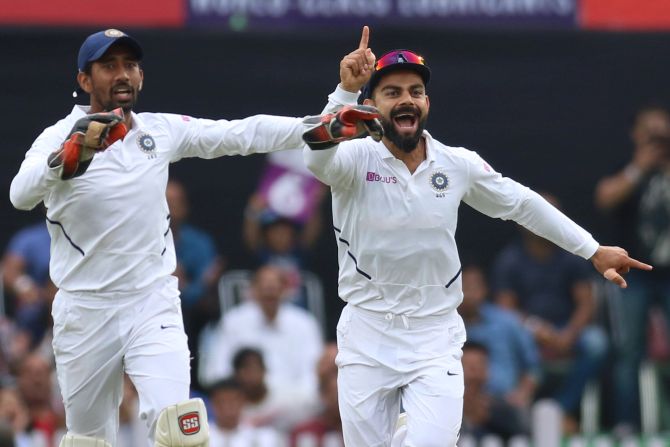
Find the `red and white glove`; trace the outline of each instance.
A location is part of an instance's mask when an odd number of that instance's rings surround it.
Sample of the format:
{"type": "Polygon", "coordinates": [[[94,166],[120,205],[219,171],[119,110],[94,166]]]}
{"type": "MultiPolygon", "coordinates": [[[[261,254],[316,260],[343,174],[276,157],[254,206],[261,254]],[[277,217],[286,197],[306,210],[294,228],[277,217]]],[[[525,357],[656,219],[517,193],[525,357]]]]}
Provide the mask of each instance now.
{"type": "Polygon", "coordinates": [[[87,169],[95,153],[106,149],[116,141],[122,139],[127,134],[128,130],[123,120],[125,115],[120,107],[111,111],[87,115],[76,121],[67,139],[58,150],[52,153],[48,158],[48,164],[50,168],[61,168],[60,179],[67,180],[82,175],[87,169]]]}
{"type": "Polygon", "coordinates": [[[310,127],[303,134],[303,139],[312,150],[321,150],[330,148],[346,140],[361,138],[369,135],[376,141],[380,141],[383,136],[383,127],[379,120],[380,113],[375,107],[364,105],[354,105],[344,107],[335,113],[306,117],[302,122],[310,127]]]}

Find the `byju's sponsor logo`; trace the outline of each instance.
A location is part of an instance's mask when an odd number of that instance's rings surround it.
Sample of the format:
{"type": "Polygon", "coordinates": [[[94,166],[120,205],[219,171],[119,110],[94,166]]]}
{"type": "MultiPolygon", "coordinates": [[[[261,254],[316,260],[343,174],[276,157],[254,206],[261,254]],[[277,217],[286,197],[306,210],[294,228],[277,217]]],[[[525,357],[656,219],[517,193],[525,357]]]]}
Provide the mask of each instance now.
{"type": "Polygon", "coordinates": [[[398,182],[397,177],[393,176],[382,176],[377,173],[373,172],[367,172],[366,181],[371,182],[380,182],[385,183],[394,184],[398,182]]]}

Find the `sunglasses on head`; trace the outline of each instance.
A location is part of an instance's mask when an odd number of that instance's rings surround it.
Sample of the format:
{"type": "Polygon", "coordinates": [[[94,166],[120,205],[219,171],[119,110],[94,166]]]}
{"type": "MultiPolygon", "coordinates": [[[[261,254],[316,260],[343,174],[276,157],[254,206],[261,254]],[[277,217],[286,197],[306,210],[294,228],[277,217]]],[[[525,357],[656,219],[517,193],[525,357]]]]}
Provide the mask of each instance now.
{"type": "Polygon", "coordinates": [[[408,63],[412,64],[425,65],[425,62],[423,57],[412,52],[408,50],[397,50],[388,53],[383,56],[376,62],[375,66],[375,70],[380,70],[388,66],[396,64],[408,63]]]}

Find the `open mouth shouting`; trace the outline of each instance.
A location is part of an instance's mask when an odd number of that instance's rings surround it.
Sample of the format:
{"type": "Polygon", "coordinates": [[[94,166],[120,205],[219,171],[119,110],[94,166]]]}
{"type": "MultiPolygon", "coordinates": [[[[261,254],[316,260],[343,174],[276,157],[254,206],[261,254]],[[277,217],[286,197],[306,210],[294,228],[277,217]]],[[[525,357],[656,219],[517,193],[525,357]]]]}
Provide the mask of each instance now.
{"type": "Polygon", "coordinates": [[[426,124],[427,112],[424,117],[420,108],[406,105],[398,108],[390,113],[389,119],[382,118],[382,124],[384,128],[385,137],[398,148],[405,152],[410,152],[414,150],[422,136],[426,124]]]}
{"type": "Polygon", "coordinates": [[[404,107],[403,108],[396,110],[391,113],[391,119],[397,132],[401,134],[413,134],[417,132],[419,125],[421,112],[418,108],[404,107]]]}
{"type": "Polygon", "coordinates": [[[121,85],[115,86],[112,90],[112,97],[115,102],[122,103],[129,102],[133,100],[134,95],[134,91],[132,87],[128,85],[121,85]]]}

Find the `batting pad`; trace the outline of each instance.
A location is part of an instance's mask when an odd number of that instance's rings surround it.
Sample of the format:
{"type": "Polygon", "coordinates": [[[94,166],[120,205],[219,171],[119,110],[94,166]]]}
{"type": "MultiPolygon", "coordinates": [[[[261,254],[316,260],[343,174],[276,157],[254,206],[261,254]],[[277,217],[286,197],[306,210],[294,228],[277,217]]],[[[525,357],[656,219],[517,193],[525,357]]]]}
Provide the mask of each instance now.
{"type": "Polygon", "coordinates": [[[162,410],[159,416],[156,424],[155,439],[154,447],[208,447],[209,443],[209,436],[207,416],[205,407],[202,399],[194,398],[168,407],[162,410]]]}
{"type": "Polygon", "coordinates": [[[107,442],[103,439],[83,436],[71,434],[66,434],[62,439],[58,447],[111,447],[111,444],[107,442]]]}

